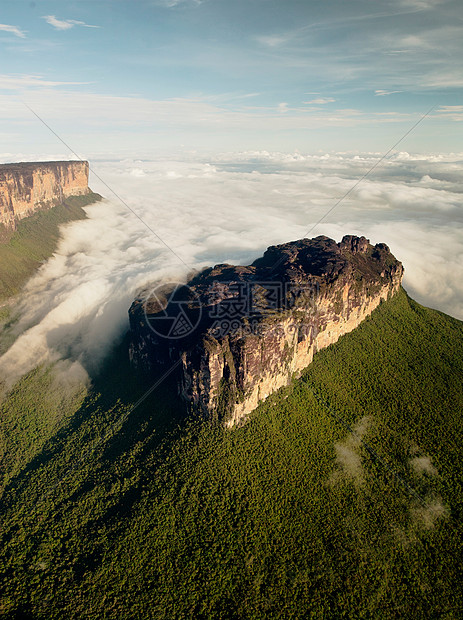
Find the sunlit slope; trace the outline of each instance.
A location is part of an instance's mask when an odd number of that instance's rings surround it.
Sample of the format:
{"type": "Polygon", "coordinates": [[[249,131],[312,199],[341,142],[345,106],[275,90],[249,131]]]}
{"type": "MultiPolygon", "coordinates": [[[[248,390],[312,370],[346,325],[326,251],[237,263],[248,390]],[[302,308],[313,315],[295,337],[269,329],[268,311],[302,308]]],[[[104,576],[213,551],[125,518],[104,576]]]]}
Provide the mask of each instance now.
{"type": "Polygon", "coordinates": [[[164,384],[140,408],[130,411],[139,390],[121,358],[100,378],[101,396],[90,396],[65,430],[46,445],[42,454],[12,480],[3,497],[1,545],[3,612],[7,617],[57,618],[396,618],[461,617],[463,610],[460,581],[463,438],[463,323],[437,312],[423,308],[401,293],[379,307],[359,328],[319,354],[300,380],[266,400],[243,427],[231,429],[179,420],[175,428],[176,403],[172,385],[164,384]]]}

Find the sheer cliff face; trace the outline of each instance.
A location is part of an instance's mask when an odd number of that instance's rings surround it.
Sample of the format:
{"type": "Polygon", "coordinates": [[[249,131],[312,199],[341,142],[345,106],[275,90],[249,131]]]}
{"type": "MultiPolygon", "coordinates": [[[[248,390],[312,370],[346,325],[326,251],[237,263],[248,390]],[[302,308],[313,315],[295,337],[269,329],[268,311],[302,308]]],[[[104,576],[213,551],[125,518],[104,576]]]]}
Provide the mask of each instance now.
{"type": "Polygon", "coordinates": [[[40,209],[48,208],[60,203],[70,195],[81,195],[89,193],[88,182],[88,175],[89,169],[88,162],[74,161],[63,161],[61,162],[48,162],[5,164],[0,165],[0,222],[6,226],[14,228],[17,221],[30,215],[40,209]]]}
{"type": "Polygon", "coordinates": [[[133,364],[151,374],[168,369],[179,360],[178,384],[181,394],[193,407],[209,417],[222,418],[228,426],[239,422],[271,393],[288,383],[312,362],[314,354],[354,329],[382,302],[395,293],[401,285],[403,269],[384,243],[372,246],[364,237],[345,236],[340,244],[324,236],[270,247],[263,256],[248,267],[220,265],[198,274],[185,285],[173,291],[157,291],[146,298],[137,299],[130,310],[132,341],[130,352],[133,364]]]}

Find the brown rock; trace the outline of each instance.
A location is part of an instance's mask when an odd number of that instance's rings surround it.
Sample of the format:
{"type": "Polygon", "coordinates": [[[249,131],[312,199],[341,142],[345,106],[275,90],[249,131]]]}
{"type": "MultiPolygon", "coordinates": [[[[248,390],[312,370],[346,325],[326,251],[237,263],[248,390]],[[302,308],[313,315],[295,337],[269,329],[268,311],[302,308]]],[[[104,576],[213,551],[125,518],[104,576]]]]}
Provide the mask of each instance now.
{"type": "Polygon", "coordinates": [[[55,162],[45,162],[0,164],[0,224],[4,224],[8,228],[15,228],[17,221],[32,214],[37,210],[49,208],[63,202],[63,200],[72,195],[83,195],[89,193],[88,182],[89,166],[87,161],[57,161],[55,162]]]}
{"type": "Polygon", "coordinates": [[[136,300],[129,311],[132,339],[130,354],[134,364],[149,374],[167,368],[181,358],[181,370],[178,375],[179,391],[189,404],[206,416],[222,418],[228,424],[236,423],[251,411],[272,392],[287,384],[309,364],[317,351],[337,341],[340,336],[353,330],[383,301],[395,293],[401,285],[403,269],[385,244],[371,245],[365,237],[345,236],[339,244],[324,236],[269,247],[251,266],[216,265],[194,276],[187,284],[164,296],[162,303],[153,304],[149,295],[136,300]]]}

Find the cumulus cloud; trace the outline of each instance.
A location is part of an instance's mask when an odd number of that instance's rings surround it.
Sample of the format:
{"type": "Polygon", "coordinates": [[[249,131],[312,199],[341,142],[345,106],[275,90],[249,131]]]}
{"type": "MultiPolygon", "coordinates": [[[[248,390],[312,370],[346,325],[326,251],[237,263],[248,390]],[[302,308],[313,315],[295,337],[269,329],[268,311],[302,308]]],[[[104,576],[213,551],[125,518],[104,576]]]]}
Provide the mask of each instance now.
{"type": "Polygon", "coordinates": [[[263,151],[219,155],[210,161],[198,161],[194,155],[175,161],[126,160],[118,162],[95,162],[96,171],[181,258],[171,252],[95,178],[90,180],[91,187],[111,199],[87,208],[88,219],[67,225],[57,251],[26,286],[19,307],[21,317],[15,328],[19,338],[0,360],[0,376],[10,383],[39,363],[67,359],[92,373],[128,324],[127,311],[137,290],[158,279],[184,279],[189,269],[222,262],[247,263],[258,257],[269,245],[323,233],[338,240],[345,234],[367,235],[373,243],[386,242],[405,267],[405,287],[414,299],[463,319],[463,215],[461,209],[462,154],[416,156],[403,152],[395,154],[359,185],[325,220],[324,215],[378,159],[379,155],[275,153],[263,151]]]}
{"type": "Polygon", "coordinates": [[[47,15],[42,17],[47,23],[56,29],[61,31],[68,30],[76,26],[81,26],[89,28],[100,28],[100,26],[93,25],[87,24],[83,21],[70,19],[64,20],[57,19],[55,15],[47,15]]]}
{"type": "Polygon", "coordinates": [[[10,33],[20,38],[24,38],[26,37],[26,33],[22,30],[15,26],[6,24],[0,24],[0,31],[2,31],[10,33]]]}

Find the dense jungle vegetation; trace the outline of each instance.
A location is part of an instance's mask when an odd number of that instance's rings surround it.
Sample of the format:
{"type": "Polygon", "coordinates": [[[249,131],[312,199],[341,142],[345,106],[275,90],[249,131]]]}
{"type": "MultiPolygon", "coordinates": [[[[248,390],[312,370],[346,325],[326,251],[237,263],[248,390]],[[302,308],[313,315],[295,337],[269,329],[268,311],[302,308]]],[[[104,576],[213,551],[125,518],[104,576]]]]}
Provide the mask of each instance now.
{"type": "Polygon", "coordinates": [[[157,619],[212,618],[457,618],[463,615],[462,575],[463,393],[463,323],[412,301],[402,289],[393,299],[381,305],[359,328],[316,356],[313,363],[295,383],[266,399],[241,427],[230,429],[183,414],[172,378],[165,380],[139,405],[136,401],[148,388],[132,375],[126,359],[126,342],[115,351],[88,394],[66,405],[62,395],[51,389],[48,369],[35,370],[2,405],[4,488],[1,498],[0,613],[7,618],[153,618],[157,619]],[[29,418],[33,392],[35,396],[33,422],[29,418]],[[69,405],[69,415],[56,414],[69,405]]]}

